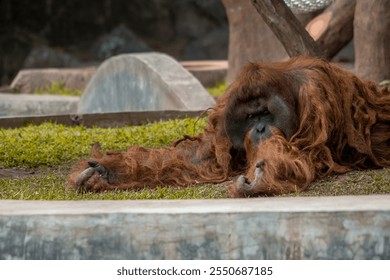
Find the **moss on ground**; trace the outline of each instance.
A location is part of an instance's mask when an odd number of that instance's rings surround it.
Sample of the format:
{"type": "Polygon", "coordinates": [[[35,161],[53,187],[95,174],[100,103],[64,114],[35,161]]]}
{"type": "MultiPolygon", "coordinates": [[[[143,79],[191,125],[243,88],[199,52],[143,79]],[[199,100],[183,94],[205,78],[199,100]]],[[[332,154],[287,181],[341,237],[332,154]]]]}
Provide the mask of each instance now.
{"type": "MultiPolygon", "coordinates": [[[[80,194],[73,191],[66,191],[65,188],[68,172],[78,158],[89,157],[91,145],[96,142],[100,142],[103,149],[125,150],[128,145],[140,145],[150,147],[159,147],[168,145],[185,134],[194,135],[203,131],[205,124],[204,119],[184,119],[165,122],[159,122],[141,126],[132,126],[121,128],[88,128],[80,126],[70,127],[50,123],[46,123],[38,126],[32,125],[16,129],[0,129],[0,199],[59,200],[100,199],[184,199],[207,198],[227,198],[228,194],[224,184],[214,185],[210,184],[193,186],[182,189],[171,187],[160,187],[152,190],[107,192],[103,193],[90,193],[80,194]],[[1,171],[5,168],[12,168],[13,174],[21,174],[22,178],[1,178],[1,171]]],[[[380,170],[356,171],[341,175],[333,176],[314,182],[308,191],[288,196],[322,196],[345,195],[390,194],[390,169],[382,169],[380,170]]]]}
{"type": "Polygon", "coordinates": [[[46,94],[53,95],[72,96],[80,96],[82,95],[82,91],[77,89],[70,89],[65,87],[65,83],[63,82],[52,82],[51,84],[46,86],[42,88],[39,88],[34,91],[34,94],[46,94]]]}

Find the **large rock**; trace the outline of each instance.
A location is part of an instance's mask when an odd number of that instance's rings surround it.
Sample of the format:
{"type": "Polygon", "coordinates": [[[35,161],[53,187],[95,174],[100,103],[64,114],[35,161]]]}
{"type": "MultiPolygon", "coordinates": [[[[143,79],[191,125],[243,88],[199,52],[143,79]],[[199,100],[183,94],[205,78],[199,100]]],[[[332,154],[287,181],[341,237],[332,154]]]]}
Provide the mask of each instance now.
{"type": "MultiPolygon", "coordinates": [[[[226,59],[228,40],[228,30],[226,14],[221,0],[134,0],[130,2],[126,0],[40,1],[29,1],[27,6],[23,1],[8,1],[0,4],[0,15],[2,20],[0,26],[0,86],[9,84],[17,73],[23,66],[23,62],[34,46],[46,45],[57,51],[70,54],[82,64],[93,62],[97,59],[95,46],[105,41],[104,47],[99,53],[99,57],[112,53],[117,53],[130,46],[121,44],[130,37],[121,32],[121,36],[117,37],[111,31],[121,23],[152,49],[167,53],[180,60],[209,59],[226,59]],[[112,33],[107,40],[102,40],[108,33],[112,33]],[[215,40],[209,40],[214,35],[210,33],[216,34],[215,40]]],[[[43,63],[41,67],[59,67],[43,63]]]]}
{"type": "Polygon", "coordinates": [[[203,110],[214,105],[215,101],[196,79],[174,59],[166,55],[158,53],[141,53],[139,54],[127,54],[114,57],[108,60],[101,65],[86,88],[80,100],[79,107],[79,113],[119,112],[126,111],[171,110],[203,110]]]}
{"type": "Polygon", "coordinates": [[[62,51],[56,50],[47,46],[39,46],[33,48],[29,54],[24,62],[23,68],[29,68],[27,69],[36,68],[59,67],[76,67],[82,65],[76,58],[71,55],[67,53],[62,51]]]}
{"type": "Polygon", "coordinates": [[[226,47],[228,43],[228,36],[227,27],[223,26],[223,27],[213,29],[206,34],[203,35],[187,44],[183,51],[183,59],[209,59],[211,58],[216,59],[226,59],[228,56],[228,51],[226,47]]]}
{"type": "MultiPolygon", "coordinates": [[[[16,24],[14,24],[14,27],[4,28],[3,22],[0,27],[0,86],[8,85],[22,66],[26,58],[30,52],[34,45],[42,44],[44,40],[28,31],[24,31],[18,28],[16,24]]],[[[0,17],[2,11],[0,11],[0,17]]]]}
{"type": "Polygon", "coordinates": [[[116,55],[126,53],[150,52],[153,50],[135,34],[130,30],[123,25],[120,25],[104,36],[94,45],[93,50],[96,57],[99,61],[104,60],[116,55]]]}

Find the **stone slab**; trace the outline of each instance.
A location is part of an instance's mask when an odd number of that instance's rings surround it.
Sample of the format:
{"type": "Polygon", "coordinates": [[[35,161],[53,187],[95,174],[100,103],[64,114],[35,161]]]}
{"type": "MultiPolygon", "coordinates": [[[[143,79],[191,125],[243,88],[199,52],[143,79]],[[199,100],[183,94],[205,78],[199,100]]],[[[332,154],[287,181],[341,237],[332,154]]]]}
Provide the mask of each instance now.
{"type": "Polygon", "coordinates": [[[3,116],[40,115],[67,114],[73,114],[77,113],[77,109],[79,100],[79,97],[69,96],[42,95],[28,94],[14,94],[0,93],[0,117],[3,116]]]}
{"type": "Polygon", "coordinates": [[[0,259],[390,259],[390,195],[378,196],[354,196],[295,198],[267,198],[211,200],[110,201],[0,201],[0,259]]]}
{"type": "Polygon", "coordinates": [[[202,86],[199,81],[170,56],[158,53],[140,53],[138,54],[126,54],[113,57],[104,62],[99,68],[86,88],[81,98],[79,106],[79,113],[83,114],[88,113],[117,112],[132,111],[163,110],[204,110],[214,105],[215,101],[202,86]]]}
{"type": "Polygon", "coordinates": [[[19,71],[17,75],[14,79],[10,87],[14,90],[18,92],[25,93],[32,93],[38,89],[42,89],[48,86],[53,82],[62,83],[66,89],[73,89],[84,90],[87,84],[90,80],[96,71],[96,67],[92,67],[78,68],[57,68],[35,69],[26,69],[19,71]]]}
{"type": "Polygon", "coordinates": [[[77,114],[64,114],[60,115],[56,114],[52,115],[22,116],[0,116],[0,128],[13,128],[24,127],[27,123],[37,125],[47,122],[52,122],[68,126],[81,125],[87,127],[97,127],[108,128],[130,126],[144,125],[153,122],[166,121],[175,119],[190,118],[196,118],[203,115],[204,111],[141,111],[139,112],[126,112],[108,113],[86,114],[81,115],[77,114]]]}
{"type": "Polygon", "coordinates": [[[228,62],[225,60],[201,60],[197,61],[181,61],[180,64],[193,74],[202,84],[202,85],[206,87],[210,87],[226,82],[228,66],[228,62]]]}
{"type": "MultiPolygon", "coordinates": [[[[86,86],[89,82],[97,69],[97,66],[87,66],[89,67],[64,68],[25,69],[20,70],[10,86],[4,86],[0,87],[0,91],[5,93],[13,91],[27,93],[32,93],[37,89],[42,89],[54,82],[58,82],[63,83],[64,87],[68,89],[73,89],[84,90],[86,86]]],[[[202,61],[181,61],[180,64],[199,80],[204,87],[211,87],[221,82],[225,82],[227,74],[228,64],[226,60],[204,60],[202,61]]]]}

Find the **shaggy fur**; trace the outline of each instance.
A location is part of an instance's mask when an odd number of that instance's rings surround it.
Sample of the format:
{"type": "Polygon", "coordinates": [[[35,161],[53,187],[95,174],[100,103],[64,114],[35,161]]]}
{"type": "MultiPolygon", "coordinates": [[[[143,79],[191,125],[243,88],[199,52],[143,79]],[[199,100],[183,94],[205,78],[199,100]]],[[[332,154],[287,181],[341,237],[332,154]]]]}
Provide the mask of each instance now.
{"type": "Polygon", "coordinates": [[[251,63],[244,68],[238,78],[218,101],[208,117],[208,124],[204,133],[192,138],[187,136],[177,142],[171,147],[155,149],[148,149],[141,147],[129,147],[126,153],[111,152],[103,155],[96,144],[93,150],[93,157],[89,162],[81,161],[75,168],[70,176],[68,187],[83,190],[104,191],[102,190],[152,188],[159,185],[171,185],[183,187],[198,183],[219,183],[241,174],[233,185],[229,186],[230,194],[235,197],[282,194],[306,189],[313,180],[327,176],[333,173],[343,173],[356,169],[390,167],[390,94],[385,89],[379,90],[373,82],[361,80],[354,75],[319,58],[299,57],[286,62],[274,63],[251,63]],[[265,97],[271,92],[281,97],[298,120],[296,131],[289,140],[277,129],[273,129],[272,136],[257,145],[251,142],[250,130],[244,140],[244,149],[239,150],[234,148],[226,132],[226,120],[228,112],[239,103],[265,97]]]}

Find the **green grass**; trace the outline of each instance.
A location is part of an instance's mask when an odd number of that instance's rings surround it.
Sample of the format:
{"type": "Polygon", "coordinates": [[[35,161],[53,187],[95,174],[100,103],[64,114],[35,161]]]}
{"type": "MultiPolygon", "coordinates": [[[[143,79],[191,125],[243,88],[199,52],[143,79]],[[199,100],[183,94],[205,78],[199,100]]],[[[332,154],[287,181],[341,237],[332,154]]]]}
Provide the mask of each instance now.
{"type": "Polygon", "coordinates": [[[228,84],[226,83],[220,83],[213,87],[207,88],[208,91],[212,96],[217,97],[221,96],[226,90],[228,88],[228,84]]]}
{"type": "Polygon", "coordinates": [[[14,129],[0,129],[0,168],[13,168],[13,173],[17,173],[18,169],[25,170],[32,170],[35,175],[26,176],[26,172],[21,172],[22,178],[13,179],[9,178],[0,179],[0,199],[59,200],[100,199],[188,199],[197,198],[216,198],[227,197],[226,188],[219,186],[207,185],[197,186],[181,189],[170,187],[160,187],[153,190],[108,192],[104,193],[89,193],[83,194],[65,190],[66,181],[69,172],[76,160],[89,156],[91,151],[91,145],[96,142],[100,143],[103,150],[124,150],[129,146],[161,147],[169,145],[176,140],[181,138],[183,134],[194,135],[201,133],[205,126],[205,119],[194,119],[188,118],[162,122],[158,122],[140,126],[130,126],[122,128],[88,128],[81,126],[69,127],[57,124],[47,123],[40,125],[29,125],[25,127],[14,129]]]}
{"type": "Polygon", "coordinates": [[[136,191],[115,191],[100,193],[78,193],[73,190],[67,191],[65,187],[67,176],[63,171],[51,171],[46,173],[29,177],[17,179],[0,179],[0,199],[13,199],[36,200],[114,200],[137,199],[194,199],[221,198],[228,197],[227,191],[224,187],[216,185],[211,185],[193,186],[186,188],[160,187],[151,190],[147,189],[136,191]]]}
{"type": "Polygon", "coordinates": [[[82,95],[82,91],[77,89],[72,89],[66,88],[64,82],[52,82],[51,84],[46,86],[42,88],[39,88],[34,91],[34,94],[45,94],[54,95],[73,96],[80,96],[82,95]]]}
{"type": "MultiPolygon", "coordinates": [[[[178,199],[213,198],[227,198],[228,194],[224,184],[216,185],[209,184],[203,185],[195,185],[188,188],[160,187],[152,190],[130,191],[119,191],[100,193],[87,193],[83,194],[65,190],[66,180],[71,168],[77,159],[89,157],[92,143],[100,142],[104,150],[125,150],[128,146],[137,145],[149,147],[160,147],[168,145],[185,134],[195,135],[203,131],[205,124],[205,119],[183,119],[164,122],[159,122],[141,126],[132,126],[121,128],[88,128],[81,126],[69,127],[51,123],[45,123],[39,126],[31,125],[16,129],[0,129],[0,177],[2,168],[12,168],[13,173],[18,174],[18,169],[25,172],[20,172],[21,178],[0,178],[0,199],[59,200],[110,199],[178,199]],[[31,171],[36,174],[32,175],[24,171],[31,171]]],[[[314,182],[306,192],[288,195],[291,196],[322,196],[345,195],[390,194],[390,168],[380,170],[356,171],[342,175],[333,176],[314,182]]]]}
{"type": "Polygon", "coordinates": [[[142,126],[130,126],[122,128],[88,128],[81,126],[69,127],[51,123],[45,123],[38,126],[30,125],[22,128],[14,129],[0,129],[0,167],[7,168],[18,167],[27,168],[50,167],[55,167],[74,160],[90,155],[91,145],[96,142],[100,143],[103,150],[124,150],[129,146],[135,146],[140,145],[148,147],[159,147],[167,145],[180,138],[185,134],[192,135],[198,134],[204,129],[205,123],[204,119],[188,119],[175,120],[164,122],[158,122],[142,126]]]}
{"type": "Polygon", "coordinates": [[[287,195],[290,196],[328,196],[351,195],[360,195],[383,194],[390,194],[390,168],[385,169],[355,171],[349,172],[345,174],[332,176],[313,182],[308,191],[287,195]]]}
{"type": "MultiPolygon", "coordinates": [[[[214,199],[229,198],[228,193],[226,188],[226,184],[210,184],[196,185],[186,188],[164,187],[158,187],[152,190],[148,189],[136,191],[114,191],[99,193],[78,193],[73,190],[69,191],[65,189],[67,178],[68,168],[55,170],[41,171],[37,174],[23,178],[15,179],[8,178],[0,179],[0,199],[48,200],[114,200],[137,199],[214,199]]],[[[328,196],[351,195],[390,194],[390,169],[383,169],[381,170],[355,171],[343,175],[335,176],[314,182],[310,187],[308,191],[286,195],[282,195],[286,197],[307,196],[328,196]]]]}

